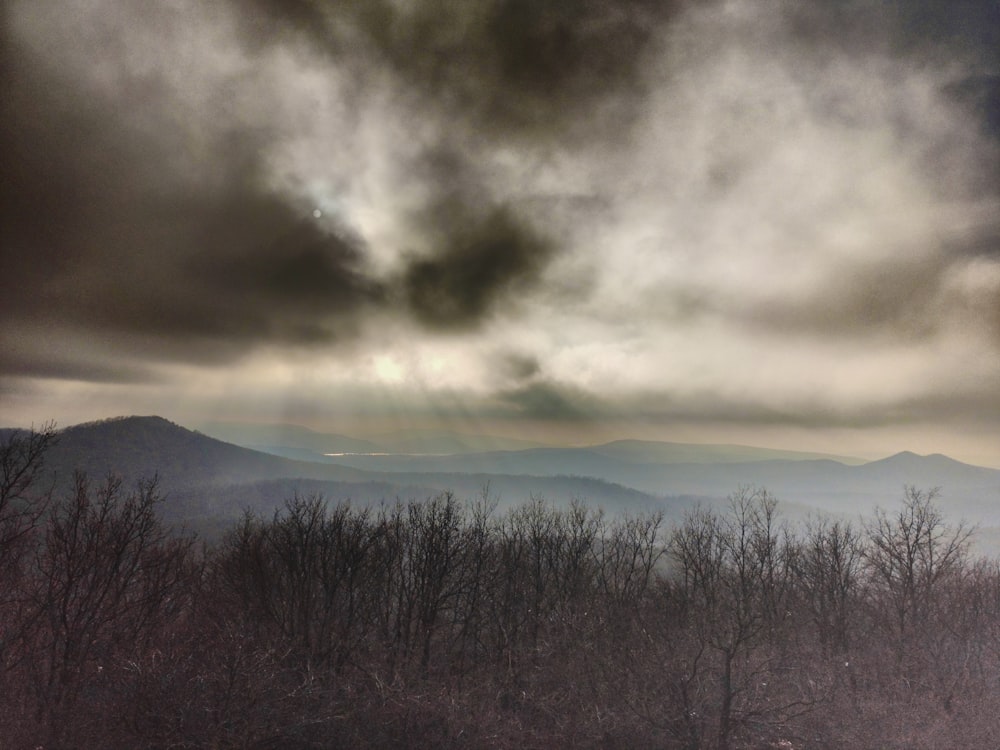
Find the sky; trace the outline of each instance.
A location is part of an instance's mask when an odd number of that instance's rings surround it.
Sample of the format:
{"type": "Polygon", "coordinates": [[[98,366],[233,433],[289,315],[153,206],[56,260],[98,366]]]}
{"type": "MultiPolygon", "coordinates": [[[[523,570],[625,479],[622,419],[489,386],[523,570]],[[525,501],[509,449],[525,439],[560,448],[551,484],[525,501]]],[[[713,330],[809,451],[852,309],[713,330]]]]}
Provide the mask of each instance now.
{"type": "Polygon", "coordinates": [[[625,437],[761,445],[876,457],[907,449],[1000,467],[1000,4],[954,0],[337,0],[58,0],[10,0],[4,4],[0,56],[0,424],[68,424],[117,415],[158,414],[188,426],[210,420],[281,422],[358,435],[406,427],[435,427],[578,444],[625,437]]]}

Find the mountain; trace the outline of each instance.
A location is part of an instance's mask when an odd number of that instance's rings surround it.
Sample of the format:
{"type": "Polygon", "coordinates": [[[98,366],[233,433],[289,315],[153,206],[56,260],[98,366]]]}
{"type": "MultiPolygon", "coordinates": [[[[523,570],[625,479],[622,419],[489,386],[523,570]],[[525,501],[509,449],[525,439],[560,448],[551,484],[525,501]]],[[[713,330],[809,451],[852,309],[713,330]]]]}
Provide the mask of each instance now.
{"type": "Polygon", "coordinates": [[[411,429],[382,434],[375,437],[375,442],[382,447],[381,452],[396,454],[439,455],[459,454],[498,451],[517,451],[542,447],[546,444],[534,441],[489,435],[467,434],[441,430],[411,429]]]}
{"type": "Polygon", "coordinates": [[[834,460],[840,463],[854,465],[865,463],[862,458],[807,452],[768,449],[749,446],[725,444],[688,444],[667,442],[632,440],[620,440],[591,447],[592,452],[631,463],[649,464],[708,463],[738,463],[769,460],[834,460]]]}
{"type": "Polygon", "coordinates": [[[67,491],[75,470],[84,471],[96,482],[111,472],[129,483],[158,474],[166,500],[160,510],[168,521],[192,525],[211,538],[227,528],[247,507],[268,514],[294,495],[320,494],[335,502],[345,500],[364,505],[431,497],[449,489],[464,498],[476,498],[485,491],[507,507],[538,495],[558,504],[578,499],[616,511],[634,511],[662,506],[664,500],[635,489],[593,478],[548,476],[528,477],[486,473],[406,472],[367,471],[333,463],[297,461],[233,445],[187,429],[157,416],[117,418],[70,427],[60,431],[57,443],[46,456],[45,473],[55,477],[57,494],[67,491]]]}
{"type": "MultiPolygon", "coordinates": [[[[429,497],[449,489],[461,497],[476,498],[486,491],[507,506],[540,496],[559,504],[576,498],[614,512],[661,508],[674,520],[696,500],[718,503],[741,486],[765,487],[798,517],[812,510],[856,516],[869,513],[876,505],[891,509],[902,497],[904,484],[926,489],[941,487],[940,505],[950,519],[1000,527],[1000,470],[968,465],[941,455],[920,456],[908,452],[861,464],[739,446],[701,446],[623,441],[585,448],[532,447],[524,450],[483,451],[444,455],[356,455],[322,456],[316,461],[300,461],[233,445],[155,417],[127,417],[74,426],[62,431],[46,462],[64,489],[77,468],[98,479],[111,471],[130,481],[157,473],[169,500],[163,511],[175,519],[232,518],[249,506],[266,513],[297,492],[322,494],[330,499],[366,504],[429,497]]],[[[283,435],[312,441],[319,434],[285,428],[283,435]]]]}
{"type": "MultiPolygon", "coordinates": [[[[539,449],[561,450],[543,442],[490,435],[460,433],[446,430],[414,429],[382,433],[365,440],[340,434],[317,432],[297,425],[226,422],[207,422],[196,426],[201,432],[226,442],[283,456],[322,461],[329,454],[416,456],[450,456],[459,454],[517,452],[539,449]]],[[[828,459],[851,465],[866,463],[862,458],[821,453],[780,450],[729,444],[696,444],[635,440],[618,440],[609,443],[567,450],[581,451],[631,464],[736,463],[769,460],[811,460],[828,459]]]]}
{"type": "Polygon", "coordinates": [[[331,459],[344,466],[372,472],[425,473],[464,473],[594,477],[659,497],[696,496],[723,498],[742,485],[765,487],[783,501],[832,512],[854,514],[870,512],[875,506],[890,507],[901,497],[904,485],[942,489],[942,503],[950,515],[990,524],[1000,524],[1000,470],[971,466],[940,455],[923,456],[905,452],[882,460],[863,463],[846,463],[828,458],[809,458],[807,454],[794,454],[794,458],[749,459],[754,449],[738,449],[735,461],[730,446],[715,446],[718,455],[730,460],[709,461],[712,451],[700,452],[701,446],[673,446],[661,444],[613,444],[586,448],[548,448],[511,452],[495,452],[450,456],[342,456],[331,459]],[[693,462],[670,462],[685,456],[698,459],[693,462]],[[656,462],[658,454],[669,460],[656,462]]]}
{"type": "Polygon", "coordinates": [[[47,457],[47,465],[55,471],[58,479],[67,481],[78,468],[94,478],[112,472],[130,480],[159,474],[165,486],[176,487],[223,484],[281,477],[300,477],[346,481],[362,481],[368,478],[365,472],[341,466],[288,460],[270,454],[239,447],[187,429],[156,416],[118,418],[68,427],[60,432],[58,441],[47,457]]]}
{"type": "Polygon", "coordinates": [[[922,456],[908,451],[904,451],[884,459],[870,462],[859,468],[859,474],[863,476],[875,476],[892,477],[909,484],[931,486],[956,484],[981,483],[984,487],[994,483],[1000,471],[988,468],[975,466],[957,461],[941,454],[922,456]]]}
{"type": "Polygon", "coordinates": [[[317,432],[297,425],[224,422],[209,422],[198,426],[199,430],[207,435],[229,443],[289,457],[312,457],[307,460],[320,460],[325,453],[365,453],[384,452],[384,448],[370,441],[353,438],[338,434],[317,432]]]}
{"type": "Polygon", "coordinates": [[[699,460],[693,463],[653,462],[645,452],[645,461],[619,459],[614,454],[622,451],[605,451],[603,445],[591,448],[540,448],[521,451],[504,451],[442,456],[396,455],[343,455],[329,458],[340,465],[373,472],[421,473],[481,473],[515,475],[551,476],[560,475],[598,478],[655,494],[677,494],[726,495],[742,484],[769,486],[776,482],[783,485],[793,482],[796,490],[830,486],[850,475],[849,466],[830,459],[779,459],[729,462],[708,460],[707,454],[697,454],[698,446],[689,446],[699,460]]]}
{"type": "Polygon", "coordinates": [[[369,439],[359,439],[339,434],[317,432],[296,425],[223,422],[209,422],[198,426],[199,430],[215,438],[241,446],[264,451],[277,455],[305,460],[324,461],[327,454],[385,454],[444,455],[503,450],[520,450],[539,447],[544,444],[533,441],[487,435],[473,435],[440,430],[413,429],[384,433],[369,439]]]}

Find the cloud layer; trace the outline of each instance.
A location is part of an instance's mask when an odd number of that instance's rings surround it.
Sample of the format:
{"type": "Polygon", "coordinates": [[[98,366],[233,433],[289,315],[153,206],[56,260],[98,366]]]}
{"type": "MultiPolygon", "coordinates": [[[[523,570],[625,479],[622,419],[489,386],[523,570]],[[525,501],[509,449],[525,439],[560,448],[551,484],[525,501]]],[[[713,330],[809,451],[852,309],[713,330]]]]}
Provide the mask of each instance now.
{"type": "Polygon", "coordinates": [[[21,0],[9,4],[3,27],[0,111],[2,262],[0,281],[0,386],[21,415],[46,393],[143,402],[136,392],[153,383],[176,396],[193,376],[230,382],[216,397],[230,407],[270,400],[313,399],[331,412],[384,408],[537,420],[629,419],[848,425],[985,417],[1000,373],[1000,239],[999,14],[994,3],[826,3],[503,0],[238,1],[215,3],[66,2],[58,7],[21,0]]]}

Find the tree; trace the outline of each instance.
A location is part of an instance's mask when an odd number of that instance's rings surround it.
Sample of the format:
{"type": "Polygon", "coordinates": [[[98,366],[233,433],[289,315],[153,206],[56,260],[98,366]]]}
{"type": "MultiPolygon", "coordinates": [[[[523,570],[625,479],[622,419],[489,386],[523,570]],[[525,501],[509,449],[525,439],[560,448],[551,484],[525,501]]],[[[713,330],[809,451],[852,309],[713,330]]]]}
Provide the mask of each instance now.
{"type": "MultiPolygon", "coordinates": [[[[38,520],[45,512],[51,493],[51,488],[39,489],[38,485],[43,473],[45,455],[58,440],[54,423],[46,423],[38,430],[12,430],[0,445],[0,571],[5,571],[9,574],[18,568],[20,548],[23,541],[36,527],[38,520]]],[[[0,577],[0,587],[5,583],[0,577]]]]}
{"type": "Polygon", "coordinates": [[[966,562],[969,542],[973,530],[963,523],[953,526],[947,524],[935,504],[939,490],[924,491],[907,485],[900,509],[892,516],[880,507],[866,527],[868,542],[865,559],[875,598],[875,607],[882,612],[876,623],[884,629],[893,647],[897,674],[902,675],[912,666],[912,650],[919,640],[922,629],[933,622],[943,588],[948,580],[960,574],[966,562]]]}
{"type": "MultiPolygon", "coordinates": [[[[27,577],[29,572],[30,553],[37,541],[39,523],[50,503],[52,488],[42,484],[45,456],[58,439],[54,424],[46,423],[38,430],[10,430],[0,444],[0,692],[9,698],[0,706],[0,715],[6,712],[12,716],[25,713],[26,702],[12,700],[16,696],[23,696],[23,691],[14,672],[30,659],[30,651],[23,646],[37,620],[28,595],[27,577]]],[[[0,718],[0,734],[3,734],[3,722],[0,718]]]]}
{"type": "Polygon", "coordinates": [[[169,536],[156,517],[155,506],[160,500],[156,478],[139,482],[133,491],[125,492],[121,480],[110,475],[95,491],[85,475],[77,473],[72,493],[51,509],[41,542],[36,547],[25,586],[33,624],[22,640],[24,675],[34,697],[34,720],[46,743],[56,747],[72,732],[80,742],[88,730],[100,735],[109,731],[107,703],[115,701],[128,677],[128,665],[154,647],[157,633],[185,611],[189,605],[192,539],[169,536]],[[90,726],[89,717],[97,717],[98,724],[90,726]]]}
{"type": "Polygon", "coordinates": [[[777,501],[765,490],[744,487],[730,496],[728,513],[721,515],[702,509],[692,512],[672,535],[669,550],[677,566],[675,602],[683,609],[684,630],[692,641],[677,677],[682,705],[673,731],[692,748],[704,747],[711,733],[717,750],[728,750],[738,734],[762,741],[796,715],[811,709],[816,701],[815,691],[807,676],[790,667],[785,645],[794,628],[790,603],[792,590],[790,570],[791,545],[776,521],[777,501]]]}
{"type": "Polygon", "coordinates": [[[808,522],[804,537],[792,562],[798,593],[806,607],[818,635],[823,654],[829,656],[847,657],[851,643],[851,626],[855,619],[855,610],[860,596],[864,547],[862,535],[849,523],[822,518],[808,522]]]}

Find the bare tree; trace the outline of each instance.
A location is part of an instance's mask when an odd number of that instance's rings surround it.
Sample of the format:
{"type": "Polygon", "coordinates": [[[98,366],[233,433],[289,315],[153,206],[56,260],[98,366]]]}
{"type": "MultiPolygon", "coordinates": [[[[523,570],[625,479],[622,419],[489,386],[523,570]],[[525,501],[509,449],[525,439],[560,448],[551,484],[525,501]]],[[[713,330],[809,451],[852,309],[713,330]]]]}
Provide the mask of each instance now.
{"type": "Polygon", "coordinates": [[[864,544],[860,532],[849,523],[822,518],[807,522],[804,537],[792,561],[799,593],[809,613],[825,656],[847,657],[851,644],[851,625],[856,621],[855,612],[861,594],[864,544]]]}
{"type": "MultiPolygon", "coordinates": [[[[17,567],[21,544],[26,536],[36,528],[38,520],[45,513],[51,494],[51,487],[40,487],[46,453],[58,441],[54,423],[47,423],[37,430],[12,430],[0,445],[0,570],[9,573],[17,567]]],[[[5,582],[0,577],[0,587],[5,582]]]]}
{"type": "Polygon", "coordinates": [[[932,621],[945,581],[961,573],[966,562],[970,536],[974,531],[963,523],[953,526],[947,524],[935,504],[939,490],[923,491],[907,485],[900,509],[893,515],[882,509],[877,509],[874,518],[866,527],[868,541],[865,560],[878,607],[888,611],[877,622],[886,629],[895,655],[896,668],[901,675],[907,668],[908,654],[919,635],[919,630],[932,621]]]}
{"type": "Polygon", "coordinates": [[[681,675],[683,704],[675,732],[692,748],[705,746],[711,725],[717,750],[728,750],[739,734],[761,741],[796,716],[811,709],[816,703],[815,691],[807,676],[789,667],[783,641],[791,629],[790,595],[792,591],[789,544],[776,519],[776,500],[764,490],[743,487],[729,498],[729,512],[722,516],[707,510],[693,511],[671,537],[670,550],[677,568],[678,603],[685,611],[686,630],[692,639],[681,675]]]}
{"type": "MultiPolygon", "coordinates": [[[[95,491],[83,474],[76,474],[74,491],[50,512],[43,539],[33,555],[29,595],[34,615],[31,630],[21,644],[30,657],[24,663],[25,676],[35,698],[34,719],[50,745],[58,746],[69,732],[85,732],[88,716],[107,717],[107,712],[93,709],[118,691],[128,663],[151,648],[157,632],[186,609],[192,571],[190,564],[191,540],[169,536],[156,517],[155,506],[161,500],[155,479],[140,482],[132,492],[125,492],[119,479],[110,476],[95,491]]],[[[105,723],[89,729],[105,733],[110,728],[105,723]]]]}

